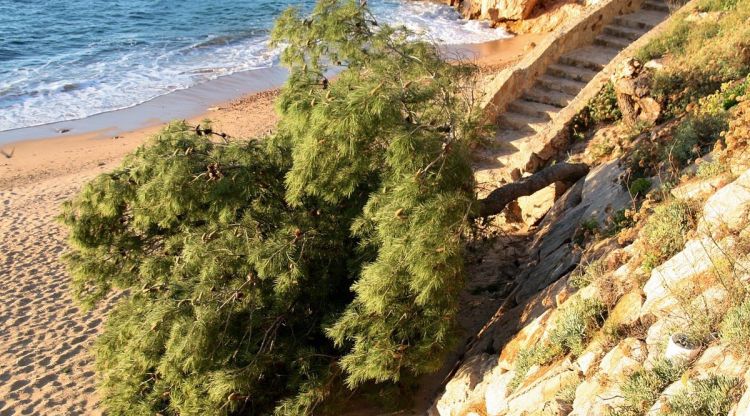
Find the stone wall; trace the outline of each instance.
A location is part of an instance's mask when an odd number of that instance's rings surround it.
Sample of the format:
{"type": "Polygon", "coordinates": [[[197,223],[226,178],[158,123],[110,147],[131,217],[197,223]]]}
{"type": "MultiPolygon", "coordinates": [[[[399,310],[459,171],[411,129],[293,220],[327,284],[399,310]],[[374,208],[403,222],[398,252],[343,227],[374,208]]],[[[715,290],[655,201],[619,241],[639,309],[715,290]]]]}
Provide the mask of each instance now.
{"type": "Polygon", "coordinates": [[[632,12],[639,9],[644,0],[610,0],[601,2],[585,13],[581,17],[547,36],[517,64],[500,72],[489,81],[485,89],[485,98],[482,104],[489,120],[495,120],[506,108],[508,104],[523,95],[546,70],[548,66],[556,62],[563,54],[590,43],[615,17],[632,12]]]}

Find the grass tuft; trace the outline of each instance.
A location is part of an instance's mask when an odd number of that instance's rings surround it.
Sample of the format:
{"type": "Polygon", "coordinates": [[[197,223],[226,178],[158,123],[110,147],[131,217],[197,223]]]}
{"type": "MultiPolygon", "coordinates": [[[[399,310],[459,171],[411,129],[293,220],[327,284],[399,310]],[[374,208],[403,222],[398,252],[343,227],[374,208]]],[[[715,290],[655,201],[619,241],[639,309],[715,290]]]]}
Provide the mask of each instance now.
{"type": "Polygon", "coordinates": [[[733,403],[739,399],[741,383],[738,378],[713,375],[705,379],[692,381],[689,386],[671,398],[667,407],[666,416],[723,416],[729,412],[733,403]]]}

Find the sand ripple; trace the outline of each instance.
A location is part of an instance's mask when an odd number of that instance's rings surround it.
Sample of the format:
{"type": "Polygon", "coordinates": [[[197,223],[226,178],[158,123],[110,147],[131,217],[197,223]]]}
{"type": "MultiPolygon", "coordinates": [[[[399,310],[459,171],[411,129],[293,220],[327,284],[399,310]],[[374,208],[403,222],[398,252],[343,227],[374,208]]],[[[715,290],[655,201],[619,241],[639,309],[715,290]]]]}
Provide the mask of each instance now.
{"type": "Polygon", "coordinates": [[[85,177],[78,175],[52,179],[12,190],[0,191],[0,321],[0,415],[51,415],[100,414],[97,404],[93,360],[89,350],[96,334],[101,330],[104,312],[108,304],[85,314],[73,301],[69,292],[69,278],[59,258],[64,249],[64,230],[55,220],[60,204],[77,190],[85,177]]]}

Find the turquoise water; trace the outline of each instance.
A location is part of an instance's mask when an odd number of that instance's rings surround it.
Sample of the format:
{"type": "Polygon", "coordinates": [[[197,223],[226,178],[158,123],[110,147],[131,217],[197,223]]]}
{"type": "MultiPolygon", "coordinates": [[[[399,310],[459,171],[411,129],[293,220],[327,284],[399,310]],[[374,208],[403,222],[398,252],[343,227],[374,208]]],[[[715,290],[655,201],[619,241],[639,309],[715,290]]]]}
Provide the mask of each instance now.
{"type": "MultiPolygon", "coordinates": [[[[186,88],[227,74],[274,66],[279,52],[267,49],[268,33],[275,17],[287,7],[293,5],[309,11],[314,5],[313,0],[84,0],[0,0],[0,131],[86,117],[98,113],[132,106],[173,91],[186,88]]],[[[506,37],[506,32],[491,29],[481,23],[461,21],[453,9],[432,3],[395,0],[369,0],[374,13],[381,22],[405,25],[442,43],[474,43],[506,37]]]]}

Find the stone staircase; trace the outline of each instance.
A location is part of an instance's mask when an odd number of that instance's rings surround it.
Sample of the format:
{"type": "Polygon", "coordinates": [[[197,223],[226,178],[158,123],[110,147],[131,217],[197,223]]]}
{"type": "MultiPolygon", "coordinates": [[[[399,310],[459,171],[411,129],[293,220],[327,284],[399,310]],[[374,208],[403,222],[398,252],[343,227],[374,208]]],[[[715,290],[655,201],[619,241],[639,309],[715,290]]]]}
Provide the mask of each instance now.
{"type": "Polygon", "coordinates": [[[646,0],[639,11],[629,14],[616,17],[589,45],[581,47],[563,55],[554,63],[547,68],[546,73],[537,79],[535,84],[519,98],[509,104],[505,112],[498,117],[497,122],[496,146],[486,160],[487,164],[478,168],[485,171],[481,182],[507,181],[516,179],[510,171],[517,166],[523,172],[523,167],[519,165],[518,160],[522,161],[531,155],[524,155],[524,149],[529,147],[536,134],[542,131],[553,121],[560,110],[566,107],[596,75],[600,71],[620,52],[669,16],[669,9],[664,0],[646,0]],[[499,161],[500,169],[496,169],[499,161]]]}

